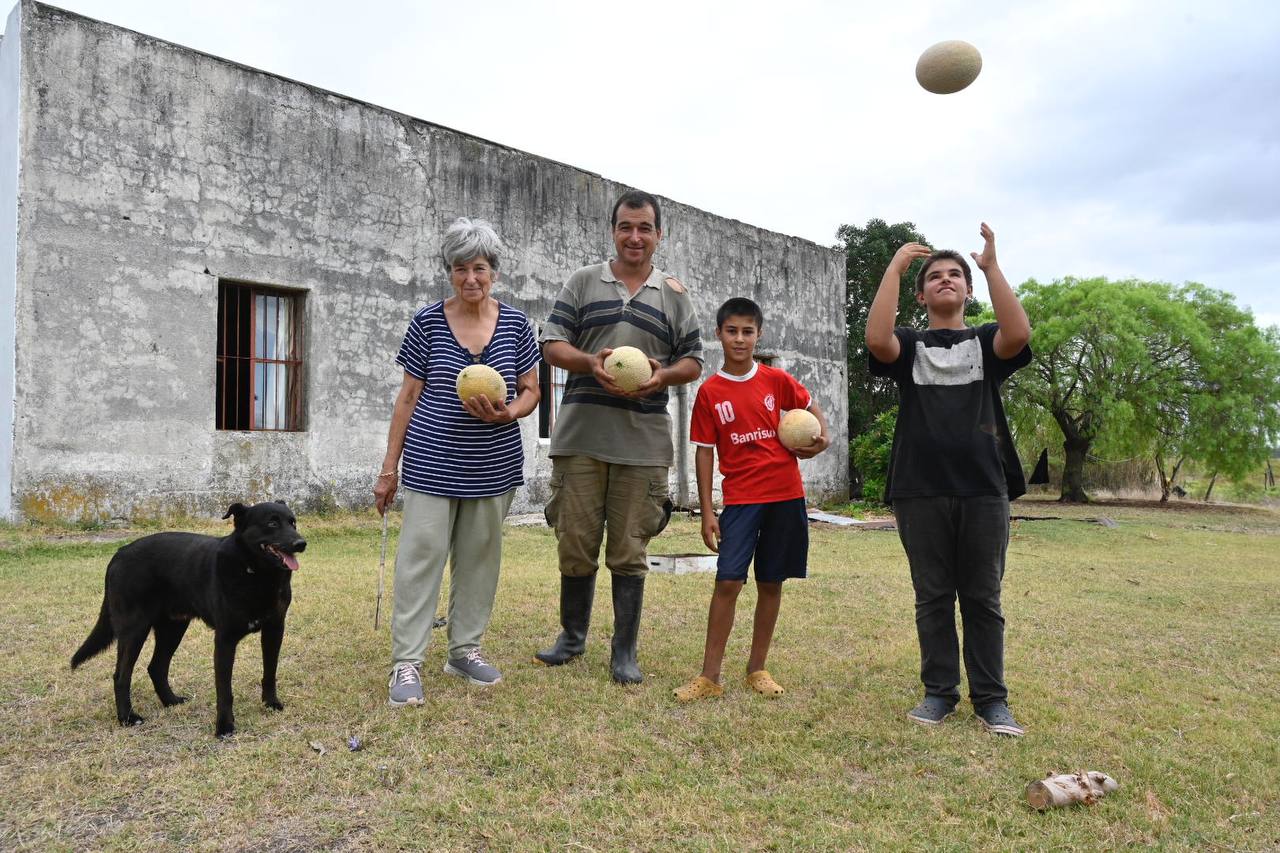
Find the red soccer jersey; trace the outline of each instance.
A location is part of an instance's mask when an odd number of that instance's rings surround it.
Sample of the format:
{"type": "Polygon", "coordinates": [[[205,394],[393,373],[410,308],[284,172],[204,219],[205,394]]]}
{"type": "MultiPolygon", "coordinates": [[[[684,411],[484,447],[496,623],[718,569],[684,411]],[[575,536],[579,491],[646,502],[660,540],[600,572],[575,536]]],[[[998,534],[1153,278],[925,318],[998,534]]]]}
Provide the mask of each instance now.
{"type": "Polygon", "coordinates": [[[725,505],[768,503],[805,497],[797,458],[783,446],[776,435],[782,412],[796,408],[808,408],[811,401],[808,391],[785,371],[756,363],[746,376],[735,376],[719,371],[699,387],[692,413],[690,439],[696,445],[716,448],[722,481],[723,501],[725,505]]]}

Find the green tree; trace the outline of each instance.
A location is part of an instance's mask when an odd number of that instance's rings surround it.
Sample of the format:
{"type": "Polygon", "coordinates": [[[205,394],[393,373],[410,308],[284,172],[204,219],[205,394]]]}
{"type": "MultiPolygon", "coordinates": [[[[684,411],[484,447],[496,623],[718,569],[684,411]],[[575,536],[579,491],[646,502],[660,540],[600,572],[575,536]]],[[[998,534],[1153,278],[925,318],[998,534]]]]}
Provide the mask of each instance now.
{"type": "Polygon", "coordinates": [[[1167,500],[1185,461],[1197,461],[1214,477],[1222,474],[1237,482],[1265,462],[1280,430],[1280,337],[1274,329],[1259,330],[1250,312],[1237,306],[1231,295],[1192,282],[1177,289],[1176,297],[1188,305],[1203,328],[1202,346],[1195,350],[1193,369],[1182,384],[1171,388],[1167,397],[1157,404],[1152,425],[1153,456],[1161,482],[1162,502],[1167,500]]]}
{"type": "Polygon", "coordinates": [[[1034,433],[1050,417],[1063,435],[1064,465],[1060,501],[1087,502],[1083,484],[1084,464],[1091,451],[1123,456],[1148,451],[1152,443],[1155,413],[1195,377],[1198,353],[1207,346],[1204,327],[1188,304],[1169,285],[1151,282],[1069,278],[1045,284],[1029,280],[1018,291],[1032,326],[1033,363],[1009,380],[1010,413],[1021,432],[1034,433]]]}
{"type": "MultiPolygon", "coordinates": [[[[848,398],[848,435],[851,442],[872,428],[879,415],[896,408],[899,400],[893,381],[871,376],[869,372],[865,336],[867,314],[884,273],[897,249],[905,243],[914,242],[931,245],[912,222],[903,222],[890,225],[882,219],[872,218],[864,226],[842,225],[836,233],[846,257],[846,311],[848,398]]],[[[924,328],[927,324],[927,313],[915,298],[914,279],[923,261],[916,261],[904,274],[900,283],[897,325],[924,328]]],[[[850,460],[850,480],[852,496],[873,500],[881,500],[882,492],[866,485],[864,474],[852,454],[850,460]]],[[[966,316],[976,316],[984,310],[984,304],[976,301],[966,308],[966,316]]]]}
{"type": "MultiPolygon", "coordinates": [[[[867,428],[878,414],[897,405],[897,394],[892,383],[871,376],[868,369],[865,336],[867,313],[885,271],[898,248],[909,241],[928,244],[926,238],[917,231],[913,223],[906,222],[890,225],[881,219],[870,219],[864,227],[843,224],[836,233],[846,254],[846,320],[848,340],[849,414],[849,435],[851,440],[867,428]]],[[[902,278],[897,321],[899,325],[923,325],[926,320],[924,308],[915,300],[913,283],[921,262],[915,262],[902,278]]]]}

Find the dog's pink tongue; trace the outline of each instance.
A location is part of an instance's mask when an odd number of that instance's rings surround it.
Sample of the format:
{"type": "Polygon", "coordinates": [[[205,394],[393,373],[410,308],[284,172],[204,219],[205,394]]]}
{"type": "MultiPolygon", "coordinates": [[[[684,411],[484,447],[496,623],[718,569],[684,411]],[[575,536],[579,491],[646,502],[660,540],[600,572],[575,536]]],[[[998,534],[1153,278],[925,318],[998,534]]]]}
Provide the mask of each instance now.
{"type": "Polygon", "coordinates": [[[280,556],[287,567],[290,571],[297,571],[299,568],[299,563],[295,555],[283,552],[280,552],[280,556]]]}

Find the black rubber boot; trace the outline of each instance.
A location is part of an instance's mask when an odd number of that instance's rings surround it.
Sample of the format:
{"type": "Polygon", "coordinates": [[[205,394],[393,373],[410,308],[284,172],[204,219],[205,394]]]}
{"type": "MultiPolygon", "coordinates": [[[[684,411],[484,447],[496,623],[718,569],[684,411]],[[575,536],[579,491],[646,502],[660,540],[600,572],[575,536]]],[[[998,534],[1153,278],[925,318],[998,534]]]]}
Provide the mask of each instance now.
{"type": "Polygon", "coordinates": [[[615,574],[612,578],[612,595],[614,611],[614,633],[612,642],[611,671],[613,680],[621,684],[637,684],[643,682],[643,675],[637,663],[636,654],[639,627],[642,610],[645,576],[622,576],[615,574]]]}
{"type": "Polygon", "coordinates": [[[582,577],[561,576],[560,614],[563,630],[551,648],[536,652],[535,660],[549,666],[562,665],[584,654],[594,596],[596,573],[582,577]]]}

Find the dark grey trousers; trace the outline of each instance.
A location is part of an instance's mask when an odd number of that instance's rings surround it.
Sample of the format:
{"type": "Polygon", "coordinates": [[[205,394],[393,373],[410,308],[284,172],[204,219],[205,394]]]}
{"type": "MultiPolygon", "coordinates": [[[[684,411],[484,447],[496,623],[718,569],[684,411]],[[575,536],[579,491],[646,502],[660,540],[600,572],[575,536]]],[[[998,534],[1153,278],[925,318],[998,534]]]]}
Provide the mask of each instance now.
{"type": "Polygon", "coordinates": [[[921,655],[921,678],[927,695],[959,701],[960,651],[955,622],[955,603],[958,597],[963,625],[963,650],[971,700],[975,707],[1008,699],[1003,674],[1004,646],[1004,621],[1000,600],[1009,532],[1009,503],[1006,497],[978,496],[970,497],[895,498],[893,507],[900,537],[908,558],[915,594],[915,615],[921,655]]]}

